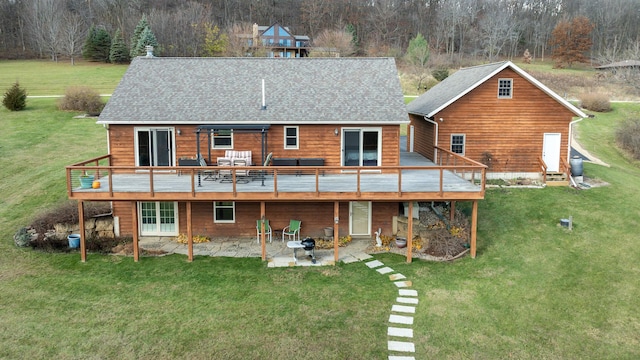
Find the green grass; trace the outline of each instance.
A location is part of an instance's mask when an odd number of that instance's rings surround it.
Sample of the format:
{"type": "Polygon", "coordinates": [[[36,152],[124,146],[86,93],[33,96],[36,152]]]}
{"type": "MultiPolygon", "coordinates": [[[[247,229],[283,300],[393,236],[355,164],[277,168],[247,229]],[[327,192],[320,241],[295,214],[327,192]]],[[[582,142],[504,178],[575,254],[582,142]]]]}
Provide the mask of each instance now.
{"type": "MultiPolygon", "coordinates": [[[[38,212],[66,199],[64,165],[106,153],[105,129],[88,119],[71,119],[74,114],[57,111],[54,99],[29,99],[27,110],[15,113],[0,108],[0,354],[0,358],[90,358],[349,359],[379,359],[387,357],[387,319],[398,291],[388,279],[360,263],[332,267],[268,269],[259,259],[242,259],[197,257],[189,264],[184,256],[144,257],[136,264],[132,258],[91,254],[83,264],[78,254],[45,254],[15,247],[11,236],[38,212]]],[[[479,205],[478,256],[451,263],[404,262],[404,258],[392,254],[376,255],[387,265],[407,276],[420,296],[414,328],[417,359],[543,359],[632,359],[640,357],[640,251],[636,245],[640,218],[640,168],[613,147],[613,130],[622,117],[639,113],[638,104],[613,104],[614,111],[578,123],[579,139],[590,152],[611,164],[610,168],[584,163],[585,176],[607,181],[611,185],[582,191],[565,188],[528,189],[491,189],[479,205]],[[558,226],[559,219],[572,215],[574,220],[573,232],[558,226]]]]}

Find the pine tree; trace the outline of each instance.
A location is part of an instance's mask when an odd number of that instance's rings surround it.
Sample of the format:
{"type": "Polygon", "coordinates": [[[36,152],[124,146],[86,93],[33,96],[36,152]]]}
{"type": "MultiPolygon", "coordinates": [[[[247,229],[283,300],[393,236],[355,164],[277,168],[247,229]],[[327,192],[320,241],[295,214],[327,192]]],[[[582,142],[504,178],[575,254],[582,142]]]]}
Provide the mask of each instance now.
{"type": "Polygon", "coordinates": [[[141,33],[136,47],[134,52],[135,56],[138,56],[146,54],[146,46],[154,46],[154,48],[158,48],[158,44],[155,36],[151,30],[147,26],[141,33]]]}
{"type": "Polygon", "coordinates": [[[105,29],[97,28],[92,25],[85,41],[82,52],[83,58],[92,61],[109,62],[109,54],[111,43],[111,37],[105,29]]]}
{"type": "Polygon", "coordinates": [[[3,100],[3,104],[8,110],[13,111],[18,111],[23,110],[26,106],[26,101],[27,95],[26,90],[21,88],[17,81],[5,94],[3,100]]]}
{"type": "Polygon", "coordinates": [[[109,57],[110,62],[116,64],[124,64],[130,61],[129,51],[124,41],[121,31],[118,29],[114,35],[112,39],[109,57]]]}
{"type": "Polygon", "coordinates": [[[141,54],[136,53],[137,45],[139,41],[141,35],[145,28],[149,28],[149,24],[146,18],[146,15],[143,15],[136,27],[130,41],[130,57],[131,59],[141,54]]]}

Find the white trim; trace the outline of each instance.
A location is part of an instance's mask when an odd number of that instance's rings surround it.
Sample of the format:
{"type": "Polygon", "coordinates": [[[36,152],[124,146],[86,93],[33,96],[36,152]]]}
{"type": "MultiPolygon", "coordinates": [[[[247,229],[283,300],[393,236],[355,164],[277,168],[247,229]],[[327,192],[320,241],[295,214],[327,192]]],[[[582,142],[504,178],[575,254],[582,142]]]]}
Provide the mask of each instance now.
{"type": "Polygon", "coordinates": [[[349,234],[359,236],[371,236],[372,220],[372,201],[349,201],[349,234]],[[360,203],[367,203],[367,233],[353,233],[353,204],[357,202],[360,203]]]}
{"type": "MultiPolygon", "coordinates": [[[[138,131],[153,131],[164,130],[168,131],[171,139],[171,157],[169,166],[174,166],[177,164],[176,159],[176,141],[175,134],[176,132],[175,127],[164,127],[142,126],[134,127],[134,162],[135,166],[143,166],[139,164],[139,150],[138,131]]],[[[158,166],[157,164],[152,166],[158,166]]]]}
{"type": "Polygon", "coordinates": [[[341,166],[345,166],[344,164],[345,148],[344,139],[344,135],[346,131],[351,131],[358,130],[360,135],[360,139],[359,158],[360,164],[356,166],[366,166],[363,163],[363,145],[362,141],[363,137],[363,132],[378,132],[377,147],[377,165],[374,167],[378,167],[382,166],[382,156],[383,152],[382,145],[382,140],[383,132],[381,127],[343,127],[340,134],[341,136],[341,153],[340,162],[341,166]]]}
{"type": "MultiPolygon", "coordinates": [[[[466,134],[457,133],[453,133],[451,134],[450,135],[450,147],[449,151],[460,155],[465,156],[466,150],[466,134]],[[462,138],[462,153],[458,153],[454,151],[453,150],[453,137],[455,136],[461,136],[462,138]]],[[[458,145],[460,144],[455,144],[458,145]]]]}
{"type": "MultiPolygon", "coordinates": [[[[229,136],[231,140],[231,142],[230,146],[222,146],[216,147],[215,144],[215,133],[211,131],[211,149],[215,149],[217,150],[224,149],[228,150],[230,149],[234,149],[234,133],[233,129],[223,129],[231,131],[229,136]]],[[[228,136],[226,135],[222,135],[226,138],[228,136]]]]}
{"type": "Polygon", "coordinates": [[[283,135],[284,139],[283,144],[283,148],[286,150],[295,150],[299,149],[300,137],[299,130],[299,126],[285,126],[287,125],[283,126],[283,135]],[[287,140],[288,138],[287,133],[287,129],[291,129],[289,128],[293,128],[297,131],[295,137],[296,143],[295,147],[287,145],[287,140]]]}
{"type": "Polygon", "coordinates": [[[513,78],[498,78],[498,89],[497,98],[500,99],[511,99],[513,98],[514,82],[513,78]],[[506,81],[510,82],[509,83],[509,94],[508,96],[500,95],[500,90],[502,89],[500,86],[501,82],[505,82],[506,81]]]}
{"type": "MultiPolygon", "coordinates": [[[[214,223],[235,223],[236,221],[235,202],[231,200],[231,206],[233,213],[233,220],[217,220],[216,215],[216,207],[217,209],[216,203],[221,202],[229,202],[227,201],[214,201],[213,204],[213,217],[214,223]]],[[[230,208],[226,206],[225,206],[221,206],[221,208],[230,208]]]]}

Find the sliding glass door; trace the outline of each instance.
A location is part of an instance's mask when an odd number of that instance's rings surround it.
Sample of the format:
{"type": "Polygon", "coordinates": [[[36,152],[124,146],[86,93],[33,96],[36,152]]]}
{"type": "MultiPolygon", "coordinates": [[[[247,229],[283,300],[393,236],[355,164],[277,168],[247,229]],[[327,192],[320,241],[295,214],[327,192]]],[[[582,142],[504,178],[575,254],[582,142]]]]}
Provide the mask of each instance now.
{"type": "Polygon", "coordinates": [[[343,129],[342,146],[342,153],[343,157],[342,162],[343,166],[381,166],[381,128],[358,128],[356,129],[343,129]]]}
{"type": "Polygon", "coordinates": [[[174,166],[174,148],[173,129],[165,128],[138,128],[136,131],[136,166],[174,166]]]}

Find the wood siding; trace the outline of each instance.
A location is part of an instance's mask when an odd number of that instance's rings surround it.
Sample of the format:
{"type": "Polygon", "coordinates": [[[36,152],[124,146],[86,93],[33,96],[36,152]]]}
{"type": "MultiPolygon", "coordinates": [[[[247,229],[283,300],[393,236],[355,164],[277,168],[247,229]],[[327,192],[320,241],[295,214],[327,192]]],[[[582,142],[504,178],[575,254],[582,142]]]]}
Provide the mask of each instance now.
{"type": "MultiPolygon", "coordinates": [[[[465,134],[465,156],[488,165],[490,172],[540,172],[538,160],[542,155],[544,133],[561,133],[561,142],[560,157],[568,161],[569,131],[569,124],[575,116],[571,111],[512,70],[507,68],[497,75],[491,78],[434,116],[435,119],[444,119],[439,124],[438,146],[449,150],[451,134],[465,134]],[[497,98],[498,82],[500,78],[513,79],[512,99],[501,99],[497,98]],[[485,163],[489,153],[492,159],[491,163],[485,163]]],[[[433,137],[428,134],[435,132],[435,127],[417,116],[411,116],[411,122],[416,128],[416,140],[415,150],[427,158],[433,158],[433,150],[428,148],[434,144],[429,142],[433,137]]]]}

